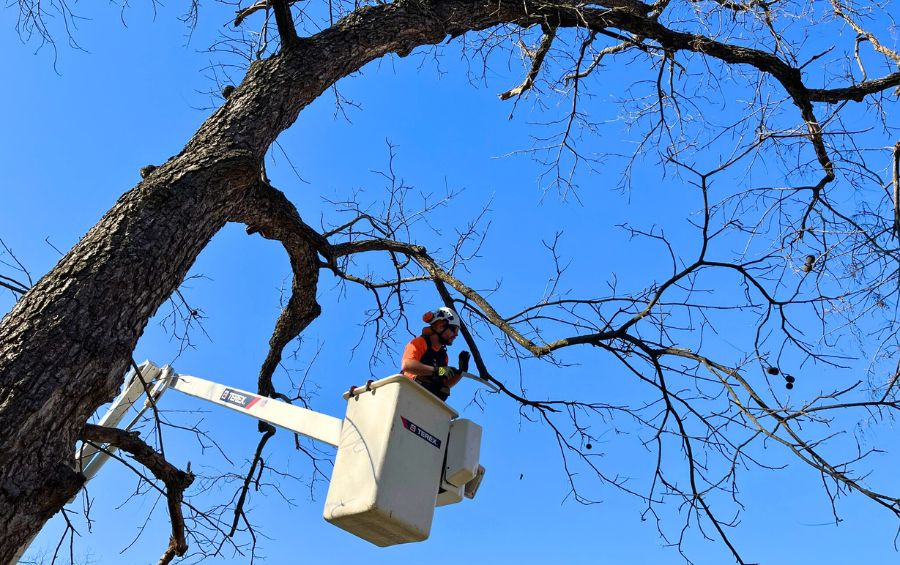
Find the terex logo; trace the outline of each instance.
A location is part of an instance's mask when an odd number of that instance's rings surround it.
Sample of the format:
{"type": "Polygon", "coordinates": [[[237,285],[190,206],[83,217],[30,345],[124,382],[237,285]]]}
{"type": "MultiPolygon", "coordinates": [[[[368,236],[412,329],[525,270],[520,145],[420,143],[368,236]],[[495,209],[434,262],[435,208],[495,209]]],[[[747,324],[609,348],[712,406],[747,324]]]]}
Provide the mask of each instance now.
{"type": "Polygon", "coordinates": [[[260,400],[260,397],[259,397],[231,389],[226,388],[219,397],[221,401],[248,409],[250,408],[260,400]]]}
{"type": "Polygon", "coordinates": [[[440,450],[441,444],[441,440],[404,417],[401,416],[401,420],[405,429],[406,429],[440,450]]]}

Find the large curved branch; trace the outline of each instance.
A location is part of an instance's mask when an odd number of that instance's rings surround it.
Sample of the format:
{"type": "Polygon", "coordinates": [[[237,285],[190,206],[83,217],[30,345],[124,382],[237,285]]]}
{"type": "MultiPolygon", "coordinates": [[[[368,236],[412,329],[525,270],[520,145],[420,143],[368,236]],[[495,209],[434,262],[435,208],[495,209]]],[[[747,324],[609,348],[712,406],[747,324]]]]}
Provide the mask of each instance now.
{"type": "MultiPolygon", "coordinates": [[[[367,63],[390,53],[405,55],[417,47],[436,44],[448,38],[505,24],[527,27],[542,25],[558,28],[587,28],[594,31],[622,30],[658,43],[667,50],[695,52],[731,64],[749,65],[779,81],[798,106],[810,101],[810,92],[802,81],[801,71],[766,51],[721,42],[704,36],[670,29],[648,14],[650,7],[639,2],[612,1],[602,2],[607,8],[588,8],[578,3],[502,0],[498,2],[462,0],[438,1],[402,0],[398,2],[362,8],[314,36],[299,39],[295,47],[252,65],[244,81],[229,98],[228,102],[201,127],[195,139],[213,139],[229,146],[237,142],[252,149],[260,158],[280,133],[293,124],[300,111],[338,80],[360,69],[367,63]]],[[[841,96],[858,97],[861,92],[872,94],[891,87],[898,78],[892,76],[857,86],[851,91],[815,91],[837,100],[841,96]]],[[[185,149],[194,149],[194,140],[185,149]]]]}
{"type": "Polygon", "coordinates": [[[246,224],[248,233],[258,233],[268,239],[279,241],[288,253],[293,274],[291,295],[277,322],[269,343],[269,351],[260,371],[258,381],[258,393],[269,397],[277,392],[271,379],[281,359],[284,348],[319,316],[322,310],[316,300],[319,267],[318,250],[327,250],[327,241],[301,220],[295,206],[282,193],[264,181],[260,181],[256,189],[250,192],[233,219],[246,224]]]}

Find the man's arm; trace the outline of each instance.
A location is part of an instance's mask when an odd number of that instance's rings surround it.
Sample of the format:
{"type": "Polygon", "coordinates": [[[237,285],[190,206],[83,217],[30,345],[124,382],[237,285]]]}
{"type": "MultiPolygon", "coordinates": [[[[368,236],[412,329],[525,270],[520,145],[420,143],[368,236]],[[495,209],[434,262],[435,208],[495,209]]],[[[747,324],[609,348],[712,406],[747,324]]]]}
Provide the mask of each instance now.
{"type": "MultiPolygon", "coordinates": [[[[402,359],[401,369],[405,372],[416,376],[427,377],[434,375],[436,368],[411,358],[406,357],[402,359]]],[[[452,387],[456,385],[462,378],[457,368],[453,368],[453,376],[445,379],[447,386],[452,387]]]]}
{"type": "Polygon", "coordinates": [[[424,377],[433,375],[434,367],[422,363],[416,359],[404,357],[402,360],[401,369],[405,372],[416,376],[420,376],[424,377]]]}

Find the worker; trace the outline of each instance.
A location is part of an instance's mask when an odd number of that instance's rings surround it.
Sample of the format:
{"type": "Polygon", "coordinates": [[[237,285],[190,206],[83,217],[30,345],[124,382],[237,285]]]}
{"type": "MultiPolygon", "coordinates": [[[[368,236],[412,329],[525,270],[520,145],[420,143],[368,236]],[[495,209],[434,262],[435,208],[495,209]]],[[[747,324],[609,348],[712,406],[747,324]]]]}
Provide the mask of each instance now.
{"type": "MultiPolygon", "coordinates": [[[[450,308],[442,307],[424,314],[422,320],[430,325],[422,329],[422,334],[408,343],[404,351],[401,364],[401,372],[407,377],[416,381],[444,402],[450,394],[450,389],[462,379],[461,369],[450,366],[447,346],[452,345],[460,330],[460,320],[458,314],[450,308]]],[[[458,359],[463,372],[468,369],[469,352],[463,350],[458,359]]]]}

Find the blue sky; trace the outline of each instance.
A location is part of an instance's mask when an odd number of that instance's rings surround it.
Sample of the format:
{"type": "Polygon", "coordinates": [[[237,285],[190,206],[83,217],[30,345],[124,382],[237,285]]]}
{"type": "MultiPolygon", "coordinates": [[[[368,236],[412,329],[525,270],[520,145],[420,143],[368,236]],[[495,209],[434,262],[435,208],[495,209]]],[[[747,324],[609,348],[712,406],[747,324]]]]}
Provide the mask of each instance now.
{"type": "MultiPolygon", "coordinates": [[[[495,212],[481,258],[468,265],[467,282],[480,289],[503,283],[492,297],[506,312],[539,299],[552,261],[540,245],[562,230],[561,251],[574,259],[566,281],[574,288],[604,284],[615,272],[623,285],[646,284],[647,272],[665,276],[667,259],[652,245],[609,227],[628,222],[645,228],[678,226],[699,203],[697,192],[680,179],[644,177],[638,168],[632,181],[641,189],[622,194],[616,172],[582,175],[577,200],[542,191],[535,180],[541,168],[526,156],[510,156],[543,130],[533,124],[566,109],[563,101],[543,114],[523,100],[510,120],[511,105],[495,96],[522,80],[519,61],[494,65],[484,82],[468,77],[455,44],[441,50],[440,76],[428,55],[386,59],[339,83],[341,93],[363,107],[349,110],[349,120],[334,115],[333,97],[321,96],[280,139],[303,180],[298,180],[277,149],[267,171],[311,224],[336,221],[324,199],[343,199],[356,190],[375,203],[383,195],[384,180],[373,172],[387,169],[387,140],[396,146],[395,167],[406,183],[439,196],[448,187],[462,194],[430,220],[449,235],[460,219],[472,217],[488,203],[495,212]]],[[[161,7],[155,17],[147,7],[128,8],[123,25],[117,8],[91,9],[75,34],[84,52],[61,45],[55,55],[15,36],[15,7],[0,11],[0,47],[8,54],[0,106],[7,109],[0,144],[0,236],[36,278],[52,268],[59,250],[68,250],[139,177],[139,168],[175,155],[220,100],[206,93],[217,90],[210,66],[220,56],[204,52],[229,14],[219,6],[201,12],[200,26],[189,42],[176,10],[161,7]]],[[[585,490],[603,502],[586,507],[573,501],[551,431],[520,416],[516,403],[496,395],[479,395],[481,406],[470,403],[477,389],[466,381],[454,393],[451,404],[484,427],[482,461],[488,472],[477,499],[437,510],[431,540],[380,550],[329,525],[320,518],[326,485],[282,480],[281,495],[253,496],[250,508],[264,539],[261,554],[268,563],[356,559],[376,563],[683,563],[684,559],[661,539],[652,520],[642,521],[643,503],[612,488],[590,482],[585,490]]],[[[164,305],[140,342],[134,358],[174,363],[176,370],[252,390],[279,307],[279,288],[289,284],[289,269],[282,249],[233,225],[222,231],[200,257],[183,292],[189,303],[203,310],[207,335],[193,333],[196,348],[181,353],[162,323],[169,308],[164,305]]],[[[771,465],[791,464],[785,471],[744,471],[741,498],[746,506],[732,539],[748,560],[763,563],[889,562],[898,558],[892,544],[897,526],[886,513],[855,496],[840,500],[841,526],[834,527],[830,506],[815,473],[798,466],[775,444],[763,450],[771,465]]],[[[342,293],[324,272],[318,294],[324,313],[306,332],[292,367],[309,371],[308,389],[315,409],[338,416],[343,412],[341,394],[349,385],[395,373],[396,365],[385,361],[371,368],[365,341],[354,355],[369,299],[356,288],[342,293]]],[[[154,495],[128,500],[138,482],[128,470],[111,462],[88,488],[93,499],[90,527],[77,517],[76,560],[81,563],[155,563],[169,539],[164,506],[154,495]],[[122,556],[149,513],[153,515],[141,538],[122,556]]],[[[566,370],[535,363],[520,368],[484,343],[494,373],[512,387],[522,380],[536,398],[558,391],[615,399],[635,392],[621,367],[602,365],[588,352],[565,353],[566,370]]],[[[162,406],[174,421],[203,424],[234,462],[249,459],[258,440],[254,422],[168,393],[162,406]]],[[[649,454],[640,447],[640,429],[595,429],[602,466],[645,485],[649,454]]],[[[191,435],[171,429],[166,436],[167,456],[203,475],[228,467],[215,450],[202,451],[191,435]]],[[[293,451],[291,437],[282,431],[268,445],[268,460],[307,480],[312,472],[304,455],[293,451]]],[[[729,554],[710,529],[711,541],[702,540],[693,521],[684,547],[695,564],[731,562],[729,554]]],[[[34,543],[35,556],[52,552],[64,523],[57,516],[34,543]]],[[[742,328],[735,327],[732,335],[710,337],[724,356],[739,357],[742,328]]],[[[664,531],[677,538],[683,520],[672,503],[662,509],[664,531]]],[[[875,445],[896,445],[892,428],[869,428],[864,435],[875,445]]],[[[414,312],[434,307],[437,296],[424,285],[409,306],[414,312]]],[[[230,497],[237,484],[215,485],[215,497],[230,497]]],[[[669,231],[674,240],[690,244],[696,232],[669,231]]],[[[422,233],[422,242],[447,246],[450,239],[422,233]]],[[[614,94],[600,91],[594,102],[602,112],[614,94]]],[[[896,468],[896,457],[882,457],[884,469],[896,468]]],[[[13,301],[4,293],[0,307],[5,313],[13,301]]],[[[598,143],[622,143],[607,136],[598,143]]]]}

